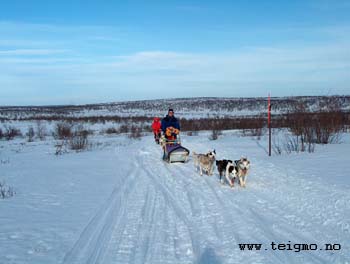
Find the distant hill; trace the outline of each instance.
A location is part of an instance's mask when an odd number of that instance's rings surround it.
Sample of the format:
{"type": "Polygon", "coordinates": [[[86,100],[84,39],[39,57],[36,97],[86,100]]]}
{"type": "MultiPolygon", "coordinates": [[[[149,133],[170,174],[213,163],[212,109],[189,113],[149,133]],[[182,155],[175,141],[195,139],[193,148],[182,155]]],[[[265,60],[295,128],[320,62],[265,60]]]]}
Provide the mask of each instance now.
{"type": "MultiPolygon", "coordinates": [[[[28,106],[0,106],[0,118],[12,120],[14,119],[55,116],[74,117],[105,116],[137,117],[142,116],[150,117],[155,116],[164,116],[170,107],[174,109],[176,116],[184,118],[223,117],[246,116],[255,116],[267,113],[267,98],[255,97],[257,98],[229,98],[201,97],[199,98],[185,98],[163,99],[132,101],[95,104],[77,105],[28,106]]],[[[301,96],[297,97],[271,97],[272,107],[273,114],[283,114],[292,111],[302,104],[308,110],[312,112],[321,110],[338,109],[345,111],[350,111],[350,96],[301,96]]]]}

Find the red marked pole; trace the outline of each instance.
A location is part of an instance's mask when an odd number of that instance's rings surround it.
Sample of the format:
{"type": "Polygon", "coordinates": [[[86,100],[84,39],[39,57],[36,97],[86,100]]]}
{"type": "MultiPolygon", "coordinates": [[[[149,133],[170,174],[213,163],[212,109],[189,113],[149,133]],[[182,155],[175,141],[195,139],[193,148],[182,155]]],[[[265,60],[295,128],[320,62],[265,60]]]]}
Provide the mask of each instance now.
{"type": "Polygon", "coordinates": [[[269,156],[271,156],[271,105],[270,92],[268,95],[268,120],[269,136],[269,156]]]}

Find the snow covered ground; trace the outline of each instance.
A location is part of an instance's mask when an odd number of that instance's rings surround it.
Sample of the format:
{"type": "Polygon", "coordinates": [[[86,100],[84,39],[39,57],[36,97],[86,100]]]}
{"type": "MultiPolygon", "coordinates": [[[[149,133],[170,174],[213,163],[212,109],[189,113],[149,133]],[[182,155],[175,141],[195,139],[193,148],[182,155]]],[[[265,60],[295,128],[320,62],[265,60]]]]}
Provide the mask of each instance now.
{"type": "Polygon", "coordinates": [[[210,141],[205,131],[196,136],[182,136],[183,145],[192,151],[204,152],[215,147],[218,159],[227,158],[236,159],[245,154],[251,161],[251,169],[245,189],[236,186],[232,189],[219,183],[216,168],[214,176],[201,176],[195,171],[192,160],[185,164],[166,164],[161,159],[161,150],[150,135],[138,140],[132,140],[122,136],[94,136],[91,150],[79,153],[72,152],[58,156],[54,155],[55,149],[53,140],[29,143],[20,138],[10,142],[0,141],[0,181],[5,180],[7,185],[15,187],[16,195],[8,199],[0,199],[0,264],[99,263],[293,263],[350,263],[350,187],[349,138],[345,137],[342,144],[316,146],[315,153],[292,154],[268,157],[265,136],[259,141],[250,137],[242,137],[234,131],[228,131],[216,141],[210,141]],[[261,250],[241,250],[238,244],[262,244],[261,250]],[[299,244],[317,245],[317,250],[300,250],[299,244]],[[273,250],[270,243],[280,244],[280,250],[273,250]],[[333,244],[335,250],[325,250],[325,244],[333,244]]]}

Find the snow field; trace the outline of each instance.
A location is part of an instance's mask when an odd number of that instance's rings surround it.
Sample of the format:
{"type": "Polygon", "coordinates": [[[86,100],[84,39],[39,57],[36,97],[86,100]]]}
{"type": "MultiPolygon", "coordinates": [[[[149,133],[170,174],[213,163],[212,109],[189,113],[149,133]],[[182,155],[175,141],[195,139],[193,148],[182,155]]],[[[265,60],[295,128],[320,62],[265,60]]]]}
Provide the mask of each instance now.
{"type": "Polygon", "coordinates": [[[350,186],[350,164],[346,161],[349,154],[349,143],[316,147],[316,152],[267,157],[266,152],[267,140],[263,137],[261,141],[248,137],[241,137],[233,131],[228,131],[216,141],[209,141],[207,132],[195,137],[182,136],[183,145],[192,151],[205,152],[215,147],[218,159],[226,158],[237,159],[244,154],[251,162],[251,170],[248,176],[246,189],[237,185],[232,189],[219,183],[217,169],[211,177],[196,172],[191,159],[188,163],[170,164],[163,162],[161,148],[153,142],[152,136],[146,136],[140,140],[131,140],[121,136],[95,136],[93,140],[101,143],[97,147],[85,152],[54,156],[53,142],[47,141],[22,144],[20,140],[1,142],[0,159],[9,159],[10,163],[0,164],[1,178],[16,189],[17,194],[10,199],[0,200],[0,254],[4,263],[175,263],[350,263],[349,245],[350,231],[350,195],[348,191],[350,186]],[[315,243],[320,246],[327,243],[337,243],[343,247],[338,251],[275,251],[270,249],[270,243],[315,243]],[[263,250],[241,251],[238,243],[263,243],[263,250]]]}

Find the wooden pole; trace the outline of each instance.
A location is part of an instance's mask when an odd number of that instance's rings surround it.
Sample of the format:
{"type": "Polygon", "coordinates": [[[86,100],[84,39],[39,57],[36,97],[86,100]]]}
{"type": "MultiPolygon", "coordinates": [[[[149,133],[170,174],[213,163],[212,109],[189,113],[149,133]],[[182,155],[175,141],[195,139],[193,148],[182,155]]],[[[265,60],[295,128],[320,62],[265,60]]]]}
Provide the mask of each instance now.
{"type": "Polygon", "coordinates": [[[269,136],[269,156],[271,156],[271,105],[270,92],[268,95],[268,120],[269,136]]]}

